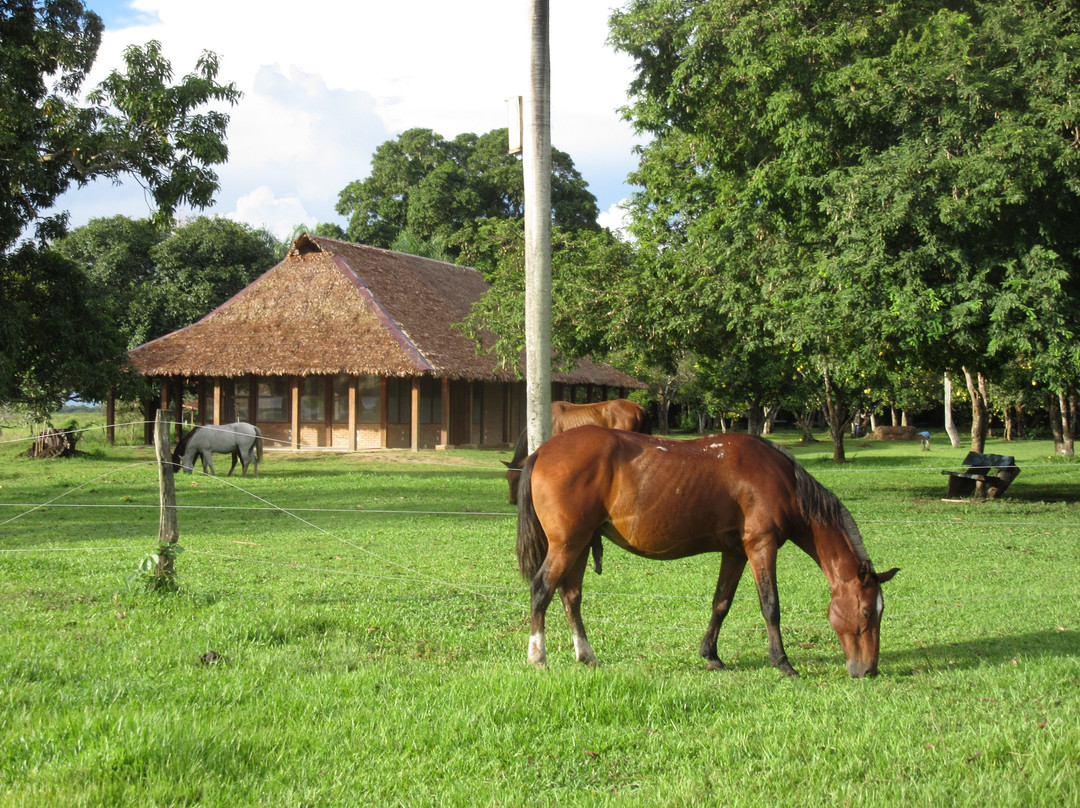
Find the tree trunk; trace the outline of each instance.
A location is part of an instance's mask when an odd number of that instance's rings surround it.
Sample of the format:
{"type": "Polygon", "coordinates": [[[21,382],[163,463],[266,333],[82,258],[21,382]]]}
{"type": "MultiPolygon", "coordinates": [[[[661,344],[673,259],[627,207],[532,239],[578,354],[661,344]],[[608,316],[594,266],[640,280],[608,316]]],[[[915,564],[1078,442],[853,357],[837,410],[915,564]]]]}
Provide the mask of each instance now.
{"type": "Polygon", "coordinates": [[[664,435],[670,434],[670,409],[671,401],[662,388],[659,392],[658,405],[658,426],[659,434],[664,435]]]}
{"type": "Polygon", "coordinates": [[[748,408],[747,415],[747,431],[750,435],[761,436],[763,428],[764,419],[762,406],[757,402],[751,402],[748,408]]]}
{"type": "Polygon", "coordinates": [[[814,443],[818,441],[813,434],[813,427],[812,420],[814,415],[813,411],[807,411],[800,415],[796,413],[795,418],[795,422],[802,434],[800,440],[801,443],[814,443]]]}
{"type": "Polygon", "coordinates": [[[1064,441],[1064,436],[1062,432],[1062,423],[1060,407],[1060,400],[1058,395],[1052,393],[1047,395],[1047,406],[1051,431],[1053,440],[1055,447],[1055,453],[1059,453],[1064,441]]]}
{"type": "Polygon", "coordinates": [[[773,431],[774,423],[780,409],[779,405],[775,405],[765,408],[765,416],[763,428],[763,435],[771,435],[773,431]]]}
{"type": "Polygon", "coordinates": [[[1005,408],[1004,415],[1004,439],[1007,441],[1014,441],[1017,437],[1018,430],[1017,426],[1018,420],[1018,409],[1010,406],[1005,408]]]}
{"type": "Polygon", "coordinates": [[[838,401],[829,372],[825,371],[824,375],[826,392],[825,399],[825,412],[834,446],[833,462],[846,462],[844,446],[844,440],[847,424],[847,417],[843,410],[842,403],[838,401]]]}
{"type": "Polygon", "coordinates": [[[953,387],[951,377],[948,373],[944,373],[944,406],[945,428],[950,440],[951,445],[955,449],[960,447],[960,440],[959,433],[954,423],[952,405],[952,399],[953,387]]]}
{"type": "Polygon", "coordinates": [[[988,428],[989,419],[988,412],[988,398],[986,390],[986,380],[981,372],[977,372],[974,377],[966,367],[963,369],[972,405],[971,451],[980,453],[984,451],[988,428]]]}
{"type": "Polygon", "coordinates": [[[1075,406],[1075,397],[1071,402],[1064,391],[1059,393],[1058,402],[1061,424],[1062,441],[1056,448],[1059,455],[1074,457],[1074,433],[1075,425],[1073,421],[1075,406]]]}

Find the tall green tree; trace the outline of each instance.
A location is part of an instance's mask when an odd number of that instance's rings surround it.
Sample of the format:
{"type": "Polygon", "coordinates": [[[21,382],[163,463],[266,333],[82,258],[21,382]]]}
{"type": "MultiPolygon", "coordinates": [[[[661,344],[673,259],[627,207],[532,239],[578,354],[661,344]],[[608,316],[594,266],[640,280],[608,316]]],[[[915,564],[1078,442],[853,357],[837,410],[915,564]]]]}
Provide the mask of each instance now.
{"type": "MultiPolygon", "coordinates": [[[[643,151],[633,212],[634,232],[651,262],[664,267],[698,319],[688,330],[697,352],[774,348],[800,354],[822,380],[838,460],[843,458],[844,419],[858,406],[867,374],[876,379],[901,357],[931,369],[968,368],[977,392],[981,377],[1022,353],[1075,354],[1076,318],[1078,175],[1076,82],[1077,20],[1072,3],[1023,0],[976,0],[938,5],[903,2],[884,5],[855,0],[809,4],[786,0],[637,0],[612,17],[612,41],[635,59],[637,71],[627,116],[654,139],[643,151]]],[[[1072,374],[1071,358],[1058,369],[1072,374]]]]}
{"type": "Polygon", "coordinates": [[[67,216],[52,209],[60,194],[98,178],[136,180],[156,203],[158,220],[164,221],[180,206],[206,207],[218,187],[214,166],[228,159],[224,136],[229,116],[217,110],[198,111],[210,103],[234,104],[240,95],[233,85],[217,83],[218,57],[205,52],[192,73],[172,85],[172,69],[155,42],[125,51],[125,72],[114,71],[82,101],[82,86],[96,56],[102,31],[102,21],[78,0],[10,0],[0,5],[0,307],[5,313],[0,342],[0,401],[28,403],[39,414],[57,406],[70,391],[95,398],[107,391],[105,368],[118,373],[124,341],[104,332],[110,317],[87,309],[97,298],[84,287],[86,281],[76,265],[49,253],[43,246],[65,233],[67,216]],[[77,312],[64,307],[61,293],[85,309],[77,312]],[[66,337],[47,342],[48,334],[66,337]],[[35,357],[52,356],[47,363],[35,357]]]}
{"type": "Polygon", "coordinates": [[[105,299],[102,303],[120,331],[128,349],[189,324],[214,309],[281,259],[285,248],[268,232],[220,217],[199,217],[170,228],[155,227],[151,221],[118,216],[92,220],[85,226],[76,228],[53,244],[55,251],[79,265],[91,285],[105,299]]]}
{"type": "MultiPolygon", "coordinates": [[[[446,245],[452,236],[462,229],[471,229],[476,221],[491,218],[521,219],[523,212],[523,178],[520,158],[507,153],[507,129],[494,130],[481,136],[462,134],[450,141],[429,129],[411,129],[378,147],[372,159],[372,172],[367,178],[350,183],[340,194],[336,212],[349,218],[346,234],[349,240],[384,248],[430,241],[446,245]]],[[[553,148],[552,223],[569,230],[598,229],[596,200],[568,155],[553,148]]]]}

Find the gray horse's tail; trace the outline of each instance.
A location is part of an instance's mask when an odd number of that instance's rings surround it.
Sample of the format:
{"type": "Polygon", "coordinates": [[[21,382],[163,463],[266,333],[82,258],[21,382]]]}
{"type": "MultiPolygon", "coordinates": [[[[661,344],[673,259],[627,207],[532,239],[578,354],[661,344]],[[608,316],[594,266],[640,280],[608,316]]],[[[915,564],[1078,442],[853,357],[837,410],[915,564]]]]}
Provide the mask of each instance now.
{"type": "Polygon", "coordinates": [[[259,462],[261,462],[263,455],[263,439],[261,431],[257,426],[253,426],[255,431],[256,439],[255,448],[256,446],[256,457],[259,462]]]}

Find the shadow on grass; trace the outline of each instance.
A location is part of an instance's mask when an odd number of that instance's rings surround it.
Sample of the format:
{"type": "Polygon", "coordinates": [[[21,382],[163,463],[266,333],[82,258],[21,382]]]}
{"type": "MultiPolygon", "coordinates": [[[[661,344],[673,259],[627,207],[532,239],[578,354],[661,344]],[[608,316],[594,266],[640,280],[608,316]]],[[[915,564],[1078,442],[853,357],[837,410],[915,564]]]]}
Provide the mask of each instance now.
{"type": "Polygon", "coordinates": [[[970,669],[988,665],[992,666],[1010,664],[1024,658],[1074,658],[1080,656],[1080,631],[1053,629],[1011,636],[981,638],[960,642],[930,645],[890,651],[882,654],[883,668],[910,668],[910,672],[892,673],[892,675],[914,675],[929,666],[934,669],[970,669]]]}

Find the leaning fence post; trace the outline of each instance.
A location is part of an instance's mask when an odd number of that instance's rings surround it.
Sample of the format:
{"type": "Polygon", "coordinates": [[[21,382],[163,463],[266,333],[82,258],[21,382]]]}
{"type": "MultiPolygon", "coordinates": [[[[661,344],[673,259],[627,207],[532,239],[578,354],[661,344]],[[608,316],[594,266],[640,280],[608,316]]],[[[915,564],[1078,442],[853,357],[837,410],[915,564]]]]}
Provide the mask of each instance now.
{"type": "Polygon", "coordinates": [[[159,521],[159,541],[158,560],[153,576],[170,587],[174,582],[174,560],[179,536],[176,509],[174,470],[169,449],[169,422],[164,411],[159,409],[156,414],[155,429],[155,450],[158,463],[160,516],[159,521]]]}

